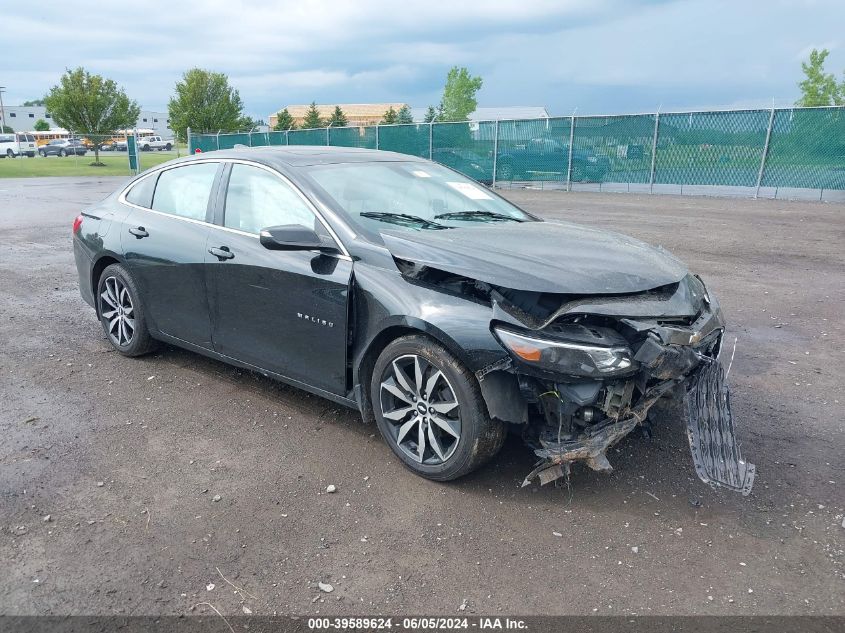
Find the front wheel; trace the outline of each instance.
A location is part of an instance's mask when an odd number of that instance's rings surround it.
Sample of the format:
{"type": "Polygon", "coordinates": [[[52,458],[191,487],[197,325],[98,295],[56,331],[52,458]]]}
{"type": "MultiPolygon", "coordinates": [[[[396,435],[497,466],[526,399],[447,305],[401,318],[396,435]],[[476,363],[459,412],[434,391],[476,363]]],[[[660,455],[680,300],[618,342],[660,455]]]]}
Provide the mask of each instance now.
{"type": "Polygon", "coordinates": [[[171,151],[172,147],[173,146],[169,143],[168,142],[165,146],[165,150],[167,151],[171,151]]]}
{"type": "Polygon", "coordinates": [[[7,149],[6,154],[7,157],[9,158],[13,158],[15,157],[14,153],[12,149],[7,149]]]}
{"type": "Polygon", "coordinates": [[[382,436],[404,465],[417,474],[432,480],[445,481],[456,479],[476,469],[499,451],[506,436],[504,423],[490,419],[474,375],[469,371],[448,351],[437,343],[423,336],[412,335],[400,338],[388,345],[376,361],[371,380],[371,400],[375,417],[382,436]]]}
{"type": "Polygon", "coordinates": [[[65,149],[64,151],[63,149],[59,151],[59,157],[65,157],[66,155],[65,149]]]}
{"type": "Polygon", "coordinates": [[[130,357],[143,355],[155,348],[155,342],[149,334],[145,318],[145,314],[136,283],[130,274],[121,264],[111,264],[102,272],[98,285],[98,310],[102,326],[111,345],[122,355],[130,357]]]}
{"type": "Polygon", "coordinates": [[[39,152],[38,152],[41,157],[46,158],[47,155],[45,151],[40,151],[39,149],[39,152]]]}

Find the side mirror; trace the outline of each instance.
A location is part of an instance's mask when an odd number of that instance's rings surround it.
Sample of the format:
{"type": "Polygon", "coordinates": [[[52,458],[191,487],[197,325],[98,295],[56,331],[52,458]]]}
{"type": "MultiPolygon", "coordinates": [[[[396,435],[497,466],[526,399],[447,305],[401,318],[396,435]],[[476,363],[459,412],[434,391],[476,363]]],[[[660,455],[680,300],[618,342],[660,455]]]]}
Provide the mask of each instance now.
{"type": "Polygon", "coordinates": [[[294,251],[299,250],[318,250],[324,252],[337,252],[337,247],[332,243],[326,243],[313,229],[300,225],[284,225],[261,229],[260,235],[260,244],[270,250],[294,251]]]}

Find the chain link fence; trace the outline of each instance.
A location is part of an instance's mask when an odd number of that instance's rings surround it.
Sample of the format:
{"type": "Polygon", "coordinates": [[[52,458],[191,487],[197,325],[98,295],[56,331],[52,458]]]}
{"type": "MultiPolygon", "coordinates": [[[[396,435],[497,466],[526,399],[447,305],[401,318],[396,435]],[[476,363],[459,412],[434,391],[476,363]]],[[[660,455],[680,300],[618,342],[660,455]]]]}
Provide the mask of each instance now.
{"type": "Polygon", "coordinates": [[[387,150],[435,160],[486,184],[501,187],[559,188],[581,190],[812,198],[826,200],[845,200],[845,107],[826,107],[558,117],[538,119],[443,123],[424,123],[297,130],[259,133],[189,134],[189,151],[209,151],[244,146],[290,145],[327,145],[387,150]]]}

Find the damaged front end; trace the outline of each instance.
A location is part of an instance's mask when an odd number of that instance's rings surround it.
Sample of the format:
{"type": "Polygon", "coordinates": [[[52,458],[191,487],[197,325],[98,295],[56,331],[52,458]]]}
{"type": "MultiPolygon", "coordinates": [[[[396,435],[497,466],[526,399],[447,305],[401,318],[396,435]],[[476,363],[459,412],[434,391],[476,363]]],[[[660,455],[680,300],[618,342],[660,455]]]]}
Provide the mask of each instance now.
{"type": "Polygon", "coordinates": [[[725,324],[719,306],[708,295],[701,280],[689,274],[679,282],[642,293],[588,297],[562,297],[489,288],[493,311],[492,332],[511,356],[504,363],[476,372],[492,416],[509,421],[525,423],[523,437],[541,461],[525,480],[524,485],[537,478],[543,485],[568,474],[572,462],[583,461],[594,470],[611,471],[606,451],[645,420],[652,406],[662,397],[671,393],[684,396],[687,431],[696,472],[704,482],[749,494],[753,483],[755,467],[742,459],[734,430],[725,375],[719,360],[725,324]]]}

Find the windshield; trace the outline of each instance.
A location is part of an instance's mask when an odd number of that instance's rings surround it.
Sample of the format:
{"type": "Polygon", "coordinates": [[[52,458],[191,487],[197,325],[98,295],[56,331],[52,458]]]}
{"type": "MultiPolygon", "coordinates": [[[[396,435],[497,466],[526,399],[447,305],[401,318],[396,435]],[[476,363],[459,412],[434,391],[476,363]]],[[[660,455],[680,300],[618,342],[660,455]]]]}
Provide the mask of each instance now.
{"type": "Polygon", "coordinates": [[[510,223],[538,220],[481,185],[449,169],[433,163],[409,162],[375,162],[371,163],[349,163],[311,166],[307,173],[346,213],[354,224],[374,235],[385,229],[416,230],[437,230],[493,223],[510,223]]]}

